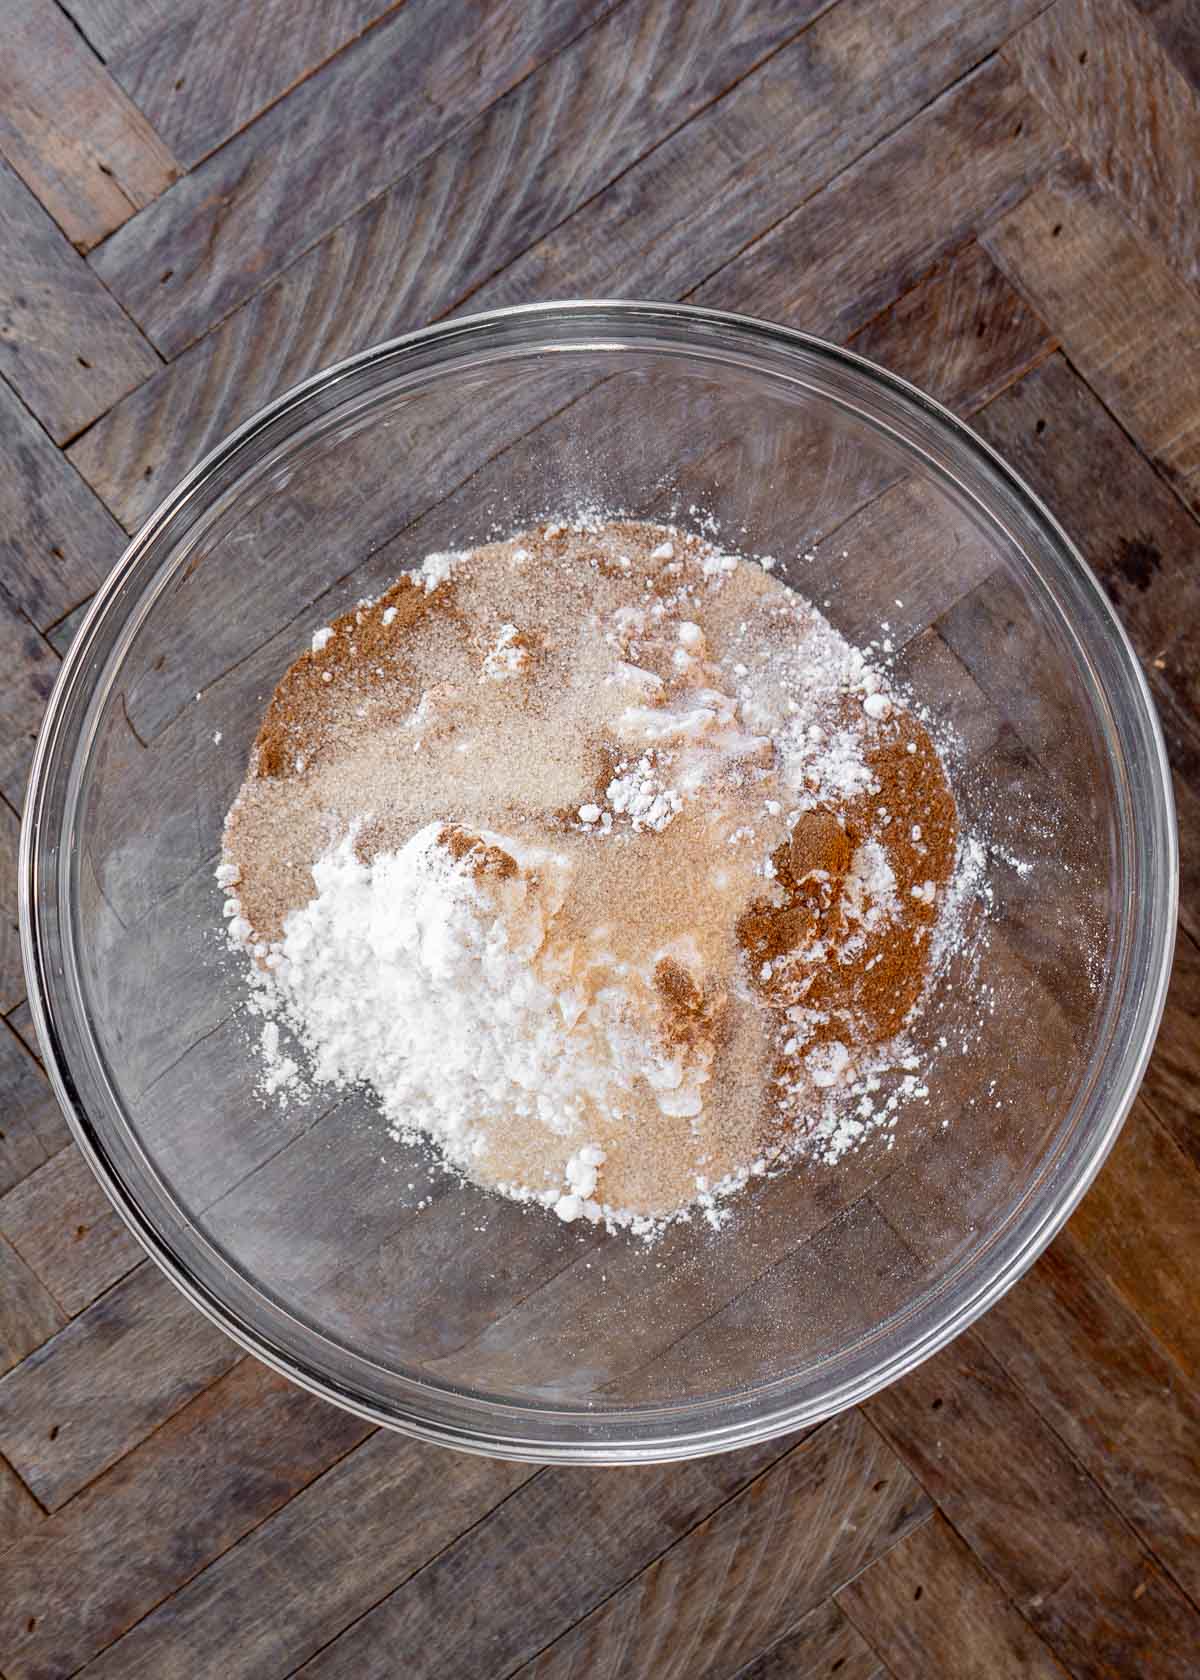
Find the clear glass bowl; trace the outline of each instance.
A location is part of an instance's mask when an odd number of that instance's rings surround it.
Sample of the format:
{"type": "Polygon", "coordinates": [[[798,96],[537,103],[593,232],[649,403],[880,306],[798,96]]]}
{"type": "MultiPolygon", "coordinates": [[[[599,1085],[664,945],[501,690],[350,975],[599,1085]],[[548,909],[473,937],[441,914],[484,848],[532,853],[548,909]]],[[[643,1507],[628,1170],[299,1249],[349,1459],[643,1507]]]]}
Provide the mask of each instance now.
{"type": "Polygon", "coordinates": [[[193,472],[150,519],[101,591],[65,662],[36,755],[22,844],[22,928],[32,1007],[53,1083],[87,1158],[138,1237],[184,1292],[251,1351],[313,1390],[370,1418],[455,1447],[536,1460],[623,1462],[690,1456],[761,1439],[856,1403],[942,1346],[1009,1287],[1058,1230],[1105,1158],[1141,1079],[1164,998],[1175,919],[1176,843],[1167,762],[1140,667],[1091,573],[1043,507],[992,452],[934,402],[858,358],[808,337],[748,319],[674,306],[571,302],[461,319],[374,349],[306,382],[247,423],[193,472]],[[991,911],[981,937],[987,1016],[974,1046],[960,1042],[979,1001],[961,972],[947,975],[927,1016],[927,1032],[947,1043],[928,1106],[833,1167],[803,1168],[750,1189],[728,1229],[677,1227],[654,1249],[490,1198],[388,1144],[359,1097],[261,1105],[239,971],[216,942],[218,841],[266,696],[313,629],[436,549],[464,546],[553,511],[593,505],[648,516],[712,512],[728,545],[780,556],[779,569],[854,639],[889,631],[914,694],[962,738],[954,781],[966,824],[986,823],[991,911]]]}

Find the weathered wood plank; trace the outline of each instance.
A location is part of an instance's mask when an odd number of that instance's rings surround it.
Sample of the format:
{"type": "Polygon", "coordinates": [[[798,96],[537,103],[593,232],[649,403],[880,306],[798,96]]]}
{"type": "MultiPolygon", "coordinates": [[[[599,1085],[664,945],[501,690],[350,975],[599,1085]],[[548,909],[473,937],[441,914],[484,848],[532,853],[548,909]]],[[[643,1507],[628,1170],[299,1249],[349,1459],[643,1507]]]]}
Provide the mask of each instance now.
{"type": "MultiPolygon", "coordinates": [[[[953,94],[912,124],[907,121],[1003,41],[1035,9],[1032,3],[973,8],[960,16],[961,28],[948,30],[944,6],[909,0],[881,11],[862,0],[842,0],[788,49],[649,155],[598,198],[472,296],[471,305],[485,308],[556,295],[638,296],[645,292],[710,302],[732,295],[736,308],[759,308],[741,264],[726,286],[702,284],[780,218],[798,210],[852,165],[865,169],[877,141],[881,159],[893,143],[883,139],[897,129],[927,155],[935,132],[947,135],[941,159],[954,156],[951,136],[969,109],[986,123],[982,105],[996,111],[1019,99],[1012,74],[993,64],[984,68],[960,101],[953,94]]],[[[864,322],[967,233],[954,228],[949,210],[942,239],[922,256],[910,251],[910,279],[902,281],[898,262],[843,316],[837,306],[850,298],[812,295],[813,318],[798,308],[792,319],[819,332],[841,337],[864,322]]],[[[1025,170],[1036,173],[1053,151],[1049,122],[1034,102],[1025,98],[1025,129],[1008,146],[1009,185],[1025,170]]],[[[997,133],[981,135],[980,175],[997,162],[997,133]]],[[[838,230],[872,225],[856,201],[855,217],[838,230]]],[[[804,254],[834,261],[825,249],[804,254]]],[[[845,272],[839,285],[854,286],[845,272]]]]}
{"type": "Polygon", "coordinates": [[[413,1580],[400,1586],[299,1671],[308,1680],[353,1675],[358,1680],[391,1679],[397,1650],[405,1652],[406,1680],[449,1674],[505,1674],[535,1654],[786,1454],[795,1439],[784,1438],[731,1454],[669,1466],[611,1470],[555,1469],[541,1474],[493,1512],[489,1520],[447,1549],[413,1580]],[[459,1613],[465,1593],[472,1599],[472,1616],[459,1613]]]}
{"type": "MultiPolygon", "coordinates": [[[[8,165],[0,159],[0,222],[5,232],[4,261],[0,273],[0,371],[59,444],[71,437],[162,365],[153,350],[8,165]]],[[[5,391],[5,414],[14,400],[5,391]]]]}
{"type": "Polygon", "coordinates": [[[867,1403],[866,1409],[989,1574],[1064,1666],[1081,1680],[1125,1673],[1174,1680],[1189,1667],[1200,1636],[1200,1613],[1163,1574],[1100,1491],[973,1333],[968,1332],[946,1350],[867,1403]]]}
{"type": "Polygon", "coordinates": [[[972,241],[938,262],[932,271],[849,338],[848,347],[912,382],[956,412],[970,412],[985,405],[1051,354],[1056,342],[1040,319],[1028,308],[980,247],[972,241]]]}
{"type": "Polygon", "coordinates": [[[612,0],[481,0],[449,9],[431,0],[410,0],[170,189],[92,255],[96,270],[163,353],[173,356],[261,286],[272,274],[366,202],[605,12],[612,0]]]}
{"type": "Polygon", "coordinates": [[[66,1323],[66,1315],[36,1275],[11,1245],[0,1235],[0,1374],[10,1370],[34,1349],[46,1341],[66,1323]]]}
{"type": "Polygon", "coordinates": [[[100,63],[52,0],[5,0],[5,50],[0,62],[0,150],[71,241],[83,250],[90,248],[166,189],[181,173],[175,160],[144,115],[100,63]]]}
{"type": "Polygon", "coordinates": [[[69,1141],[69,1129],[39,1065],[6,1023],[0,1030],[0,1195],[21,1181],[69,1141]]]}
{"type": "Polygon", "coordinates": [[[1077,161],[1067,161],[985,234],[982,243],[1061,340],[1072,362],[1137,443],[1195,509],[1200,509],[1200,411],[1195,403],[1192,373],[1195,345],[1200,339],[1200,297],[1172,268],[1077,161]]]}
{"type": "Polygon", "coordinates": [[[1144,1542],[1194,1600],[1200,1599],[1200,1481],[1197,1477],[1197,1445],[1200,1441],[1200,1398],[1068,1232],[1063,1234],[1021,1283],[981,1320],[975,1332],[1136,1530],[1144,1542]]]}
{"type": "Polygon", "coordinates": [[[994,60],[966,79],[839,176],[821,194],[802,205],[691,294],[695,302],[740,309],[843,339],[915,280],[948,249],[977,233],[1030,188],[1058,154],[1062,143],[1054,127],[1005,66],[994,60]]]}
{"type": "Polygon", "coordinates": [[[382,1430],[241,1540],[82,1670],[90,1680],[161,1680],[169,1673],[202,1673],[220,1649],[223,1680],[279,1680],[474,1524],[536,1474],[530,1466],[440,1451],[382,1430]]]}
{"type": "Polygon", "coordinates": [[[317,1400],[251,1359],[245,1359],[55,1515],[41,1521],[4,1560],[5,1591],[0,1597],[0,1641],[7,1680],[34,1680],[73,1673],[372,1434],[371,1426],[317,1400]]]}
{"type": "Polygon", "coordinates": [[[242,1352],[188,1302],[154,1266],[139,1267],[0,1381],[0,1448],[47,1510],[55,1510],[236,1363],[242,1352]]]}
{"type": "MultiPolygon", "coordinates": [[[[8,1025],[38,1064],[42,1066],[40,1049],[27,1000],[21,1000],[17,1005],[9,1010],[5,1018],[8,1025]]],[[[16,913],[14,909],[14,926],[16,913]]]]}
{"type": "MultiPolygon", "coordinates": [[[[515,1672],[525,1680],[688,1680],[731,1675],[792,1629],[798,1619],[814,1613],[809,1628],[793,1643],[791,1673],[813,1672],[819,1659],[870,1673],[876,1660],[825,1600],[837,1588],[928,1521],[932,1508],[921,1488],[860,1414],[852,1413],[820,1430],[686,1535],[606,1602],[515,1672]],[[837,1526],[829,1525],[829,1501],[837,1502],[837,1526]]],[[[414,1673],[506,1673],[514,1650],[527,1640],[528,1605],[496,1603],[483,1627],[470,1636],[434,1632],[438,1596],[392,1628],[397,1640],[425,1642],[424,1625],[443,1655],[439,1670],[435,1651],[414,1673]]],[[[355,1640],[355,1629],[338,1643],[359,1649],[339,1662],[335,1645],[301,1672],[312,1675],[385,1674],[355,1640]]]]}
{"type": "Polygon", "coordinates": [[[0,644],[6,652],[5,680],[0,687],[0,794],[16,811],[22,807],[33,752],[47,701],[59,671],[59,659],[25,616],[15,610],[0,593],[0,644]]]}
{"type": "Polygon", "coordinates": [[[39,628],[52,623],[93,592],[120,555],[126,539],[119,525],[52,443],[14,394],[0,382],[0,448],[6,467],[0,478],[0,583],[4,592],[39,628]]]}
{"type": "Polygon", "coordinates": [[[1159,41],[1193,88],[1200,90],[1200,19],[1192,0],[1131,0],[1137,10],[1149,18],[1159,41]]]}
{"type": "Polygon", "coordinates": [[[1193,282],[1200,281],[1200,238],[1193,210],[1200,199],[1200,100],[1128,0],[1058,0],[1018,33],[1003,51],[1037,99],[1047,108],[1095,174],[1116,193],[1127,212],[1178,271],[1193,282]]]}
{"type": "Polygon", "coordinates": [[[45,1514],[16,1474],[0,1456],[0,1556],[16,1542],[39,1528],[46,1520],[45,1514]]]}
{"type": "Polygon", "coordinates": [[[1195,1309],[1195,1212],[1200,1196],[1200,1174],[1142,1100],[1137,1101],[1109,1159],[1070,1223],[1070,1232],[1194,1383],[1200,1378],[1200,1324],[1195,1309]]]}
{"type": "Polygon", "coordinates": [[[979,431],[1048,503],[1098,575],[1123,622],[1156,690],[1166,689],[1200,731],[1200,529],[1087,386],[1058,354],[983,409],[974,422],[979,431]]]}
{"type": "MultiPolygon", "coordinates": [[[[17,862],[19,839],[19,820],[10,806],[0,799],[0,1012],[10,1013],[19,1006],[25,989],[19,938],[17,901],[17,862]]],[[[20,1025],[14,1021],[9,1022],[20,1036],[20,1025]]]]}
{"type": "Polygon", "coordinates": [[[61,1150],[0,1200],[0,1230],[70,1316],[77,1315],[144,1259],[144,1252],[108,1200],[95,1177],[76,1147],[61,1150]]]}
{"type": "Polygon", "coordinates": [[[130,48],[111,57],[109,70],[188,170],[404,0],[329,0],[324,4],[296,4],[294,0],[262,0],[250,7],[241,0],[188,0],[175,6],[161,27],[144,33],[130,48]]]}
{"type": "Polygon", "coordinates": [[[106,61],[132,49],[144,37],[168,26],[178,7],[179,0],[61,0],[63,10],[69,15],[100,57],[106,61]]]}
{"type": "Polygon", "coordinates": [[[1160,1031],[1141,1094],[1174,1140],[1200,1170],[1200,952],[1193,938],[1185,933],[1177,939],[1171,983],[1160,1031]]]}
{"type": "Polygon", "coordinates": [[[888,1671],[831,1599],[801,1620],[794,1629],[761,1656],[739,1671],[736,1680],[832,1680],[889,1680],[888,1671]]]}
{"type": "Polygon", "coordinates": [[[99,423],[76,445],[75,462],[128,521],[140,519],[195,460],[265,400],[334,359],[441,315],[597,191],[771,49],[787,19],[796,29],[823,0],[800,6],[781,0],[708,0],[686,7],[664,6],[661,0],[628,0],[496,103],[320,243],[99,423]],[[590,140],[564,169],[555,146],[563,112],[576,113],[590,140]],[[717,31],[723,52],[710,52],[717,31]]]}
{"type": "Polygon", "coordinates": [[[926,1680],[933,1675],[953,1676],[957,1680],[1065,1680],[1066,1673],[943,1517],[937,1515],[879,1558],[837,1594],[836,1602],[876,1649],[886,1652],[889,1669],[897,1680],[926,1680]]]}
{"type": "Polygon", "coordinates": [[[60,657],[65,655],[91,604],[90,596],[43,633],[60,657]]]}

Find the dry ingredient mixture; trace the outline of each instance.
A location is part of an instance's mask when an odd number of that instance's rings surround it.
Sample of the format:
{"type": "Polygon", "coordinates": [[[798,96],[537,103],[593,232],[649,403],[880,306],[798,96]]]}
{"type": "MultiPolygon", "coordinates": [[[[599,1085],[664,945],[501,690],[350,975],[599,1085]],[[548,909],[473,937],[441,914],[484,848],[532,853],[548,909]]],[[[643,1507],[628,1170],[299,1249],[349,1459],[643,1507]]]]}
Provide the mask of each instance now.
{"type": "Polygon", "coordinates": [[[226,829],[219,877],[232,941],[251,953],[270,1093],[301,1080],[369,1086],[394,1137],[432,1139],[452,1167],[507,1196],[647,1234],[697,1208],[717,1224],[728,1193],[804,1148],[831,1160],[924,1088],[907,1033],[954,915],[957,817],[943,766],[928,732],[877,667],[761,562],[741,560],[700,535],[645,522],[574,519],[460,553],[433,554],[389,590],[317,631],[272,696],[226,829]]]}

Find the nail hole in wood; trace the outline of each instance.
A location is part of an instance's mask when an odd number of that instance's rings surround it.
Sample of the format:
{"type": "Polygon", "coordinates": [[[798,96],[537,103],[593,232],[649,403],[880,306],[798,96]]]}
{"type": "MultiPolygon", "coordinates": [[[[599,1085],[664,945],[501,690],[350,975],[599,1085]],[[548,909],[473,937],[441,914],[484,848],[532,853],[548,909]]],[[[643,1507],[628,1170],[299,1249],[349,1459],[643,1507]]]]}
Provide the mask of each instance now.
{"type": "Polygon", "coordinates": [[[1036,435],[1042,435],[1046,428],[1046,422],[1043,418],[1039,418],[1035,425],[1035,431],[1036,435]]]}
{"type": "Polygon", "coordinates": [[[153,470],[152,466],[147,466],[144,470],[143,477],[145,480],[149,480],[152,476],[153,470]]]}
{"type": "Polygon", "coordinates": [[[873,1491],[877,1493],[883,1490],[887,1485],[887,1479],[880,1479],[873,1484],[873,1491]]]}
{"type": "Polygon", "coordinates": [[[173,269],[168,269],[160,276],[160,284],[165,284],[173,277],[173,269]]]}
{"type": "Polygon", "coordinates": [[[65,558],[63,550],[58,546],[52,546],[50,551],[53,558],[61,561],[65,558]]]}
{"type": "Polygon", "coordinates": [[[37,1623],[37,1617],[30,1617],[26,1624],[26,1632],[31,1633],[35,1630],[37,1623]]]}
{"type": "Polygon", "coordinates": [[[1023,131],[1023,121],[1018,121],[1013,132],[1013,137],[1015,138],[1020,136],[1023,131]]]}
{"type": "Polygon", "coordinates": [[[1062,223],[1057,223],[1052,230],[1052,237],[1058,238],[1062,231],[1062,223]]]}
{"type": "Polygon", "coordinates": [[[180,77],[175,81],[174,86],[175,91],[181,90],[185,84],[185,77],[180,77]]]}
{"type": "Polygon", "coordinates": [[[914,1591],[913,1598],[914,1602],[919,1601],[923,1595],[923,1586],[918,1585],[914,1591]]]}
{"type": "Polygon", "coordinates": [[[836,1673],[844,1666],[846,1659],[840,1656],[831,1666],[830,1673],[836,1673]]]}
{"type": "Polygon", "coordinates": [[[1086,49],[1080,52],[1078,56],[1078,61],[1081,66],[1086,64],[1088,60],[1088,53],[1086,49]]]}
{"type": "Polygon", "coordinates": [[[85,369],[89,369],[93,366],[88,360],[81,355],[77,356],[77,361],[80,366],[85,369]]]}
{"type": "Polygon", "coordinates": [[[110,178],[113,178],[113,171],[111,167],[102,162],[98,162],[98,167],[101,173],[110,178]]]}
{"type": "Polygon", "coordinates": [[[75,1233],[75,1240],[80,1240],[87,1235],[89,1227],[85,1224],[81,1224],[77,1226],[75,1233]]]}
{"type": "Polygon", "coordinates": [[[56,1440],[60,1431],[60,1426],[55,1425],[50,1428],[48,1434],[48,1438],[52,1441],[56,1440]]]}
{"type": "Polygon", "coordinates": [[[932,1402],[931,1409],[935,1411],[940,1410],[944,1403],[943,1398],[939,1397],[932,1402]]]}

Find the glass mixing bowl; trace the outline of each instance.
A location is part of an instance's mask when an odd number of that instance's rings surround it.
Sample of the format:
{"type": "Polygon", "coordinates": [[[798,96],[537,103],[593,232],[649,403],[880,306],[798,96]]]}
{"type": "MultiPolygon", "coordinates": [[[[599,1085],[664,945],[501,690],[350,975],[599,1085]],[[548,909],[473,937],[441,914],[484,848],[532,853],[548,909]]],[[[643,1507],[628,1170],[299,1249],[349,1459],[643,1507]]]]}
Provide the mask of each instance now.
{"type": "Polygon", "coordinates": [[[210,455],[151,516],[100,593],[66,660],[37,749],[22,841],[22,926],[31,1002],[52,1082],[86,1156],[131,1228],[180,1289],[249,1350],[312,1390],[367,1417],[455,1447],[536,1460],[625,1462],[697,1455],[768,1437],[856,1403],[944,1345],[1009,1287],[1059,1229],[1103,1161],[1139,1084],[1163,1002],[1175,923],[1175,834],[1167,762],[1140,666],[1093,576],[1049,514],[996,456],[936,403],[849,353],[769,324],[685,307],[591,302],[529,307],[453,321],[356,356],[281,397],[210,455]],[[513,1205],[441,1174],[422,1152],[390,1144],[362,1096],[344,1093],[263,1105],[242,973],[217,940],[219,838],[267,695],[314,629],[434,551],[582,506],[688,521],[714,516],[727,546],[778,556],[777,575],[817,600],[850,638],[889,637],[897,676],[958,738],[953,775],[965,826],[986,835],[988,913],[979,934],[979,980],[959,961],[941,981],[921,1028],[939,1061],[927,1101],[834,1166],[805,1166],[747,1189],[727,1229],[678,1225],[654,1248],[513,1205]]]}

